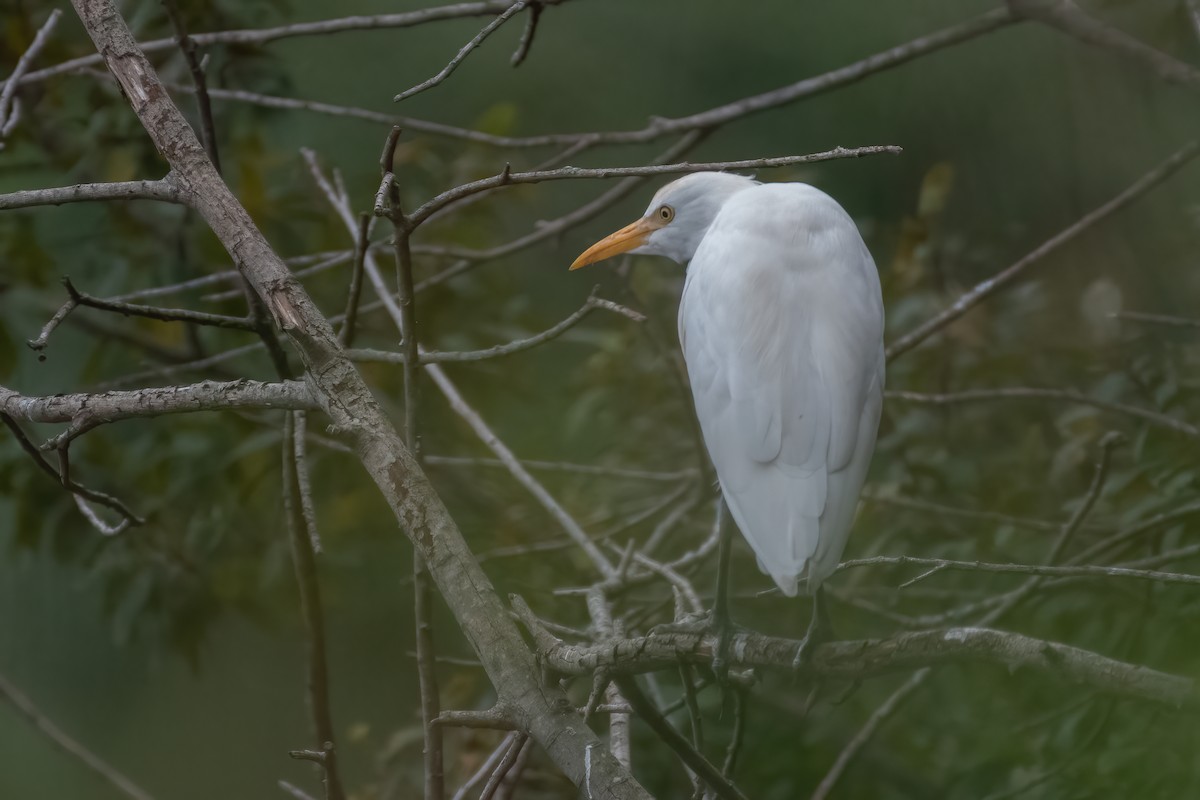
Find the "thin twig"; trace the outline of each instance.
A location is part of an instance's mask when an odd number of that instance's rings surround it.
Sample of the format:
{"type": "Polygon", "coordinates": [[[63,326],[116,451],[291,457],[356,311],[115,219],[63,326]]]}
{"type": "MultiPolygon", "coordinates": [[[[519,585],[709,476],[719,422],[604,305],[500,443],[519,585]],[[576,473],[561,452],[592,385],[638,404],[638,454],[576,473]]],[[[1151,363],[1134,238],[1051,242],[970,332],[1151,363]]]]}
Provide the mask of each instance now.
{"type": "Polygon", "coordinates": [[[193,80],[201,122],[201,138],[205,149],[217,172],[221,173],[221,166],[210,99],[208,93],[206,76],[197,52],[196,43],[188,34],[185,21],[174,0],[161,0],[176,31],[176,42],[186,61],[193,80]]]}
{"type": "Polygon", "coordinates": [[[809,800],[826,800],[849,764],[881,725],[890,718],[905,700],[922,685],[932,671],[928,667],[915,672],[881,704],[874,710],[866,722],[845,745],[811,796],[809,800]]]}
{"type": "Polygon", "coordinates": [[[515,731],[510,731],[501,741],[486,760],[481,764],[479,768],[453,795],[452,800],[466,800],[469,794],[481,784],[495,769],[497,765],[507,753],[520,734],[515,731]]]}
{"type": "MultiPolygon", "coordinates": [[[[61,9],[54,9],[38,31],[30,45],[19,58],[12,72],[0,90],[0,139],[8,135],[14,126],[17,112],[13,106],[16,90],[30,65],[46,44],[61,15],[61,9]]],[[[4,144],[0,143],[0,149],[4,144]]]]}
{"type": "Polygon", "coordinates": [[[980,283],[959,297],[952,305],[893,342],[887,347],[886,354],[889,360],[899,357],[965,314],[974,307],[1024,275],[1032,266],[1097,223],[1128,205],[1173,174],[1200,153],[1200,140],[1193,140],[1146,173],[1118,195],[1085,215],[1006,268],[980,283]]]}
{"type": "MultiPolygon", "coordinates": [[[[408,12],[372,15],[362,15],[291,24],[266,28],[197,33],[191,37],[197,45],[202,47],[218,44],[257,46],[288,38],[308,36],[321,36],[345,32],[406,28],[443,20],[499,14],[509,7],[509,0],[486,0],[482,2],[466,2],[432,7],[408,12]]],[[[104,64],[104,59],[96,54],[76,58],[26,75],[17,83],[26,84],[104,64]]],[[[176,43],[174,38],[164,38],[137,43],[141,50],[148,53],[171,49],[176,43]]],[[[566,0],[540,0],[547,4],[558,4],[566,0]]]]}
{"type": "MultiPolygon", "coordinates": [[[[528,469],[643,481],[677,482],[694,476],[696,471],[687,469],[677,471],[665,472],[570,463],[522,459],[520,463],[528,469]]],[[[466,466],[475,467],[506,468],[505,464],[498,459],[458,457],[428,455],[424,458],[429,466],[466,466]]]]}
{"type": "Polygon", "coordinates": [[[73,480],[69,475],[62,474],[47,461],[40,450],[28,437],[13,418],[7,413],[0,412],[0,419],[15,437],[22,448],[34,461],[37,466],[59,484],[79,498],[105,506],[120,514],[125,521],[122,525],[115,528],[104,523],[97,524],[98,519],[84,503],[78,503],[78,507],[88,520],[104,535],[110,535],[123,529],[129,525],[141,525],[145,521],[129,509],[122,501],[105,493],[90,489],[73,480]]]}
{"type": "Polygon", "coordinates": [[[1072,0],[1006,0],[1008,6],[1018,15],[1038,21],[1084,43],[1114,52],[1145,65],[1165,81],[1200,87],[1200,70],[1136,39],[1120,30],[1103,23],[1086,13],[1072,0]]]}
{"type": "Polygon", "coordinates": [[[529,53],[538,28],[538,24],[543,10],[543,5],[537,0],[531,0],[526,25],[517,47],[510,60],[511,66],[516,67],[522,65],[529,53]]]}
{"type": "Polygon", "coordinates": [[[518,0],[490,22],[474,37],[465,45],[459,51],[437,74],[415,86],[400,93],[393,98],[394,102],[402,101],[436,86],[445,81],[467,57],[471,52],[481,45],[484,40],[513,16],[525,8],[528,4],[528,0],[518,0]]]}
{"type": "Polygon", "coordinates": [[[684,174],[709,171],[752,170],[790,166],[846,158],[854,158],[882,154],[901,154],[902,148],[891,145],[852,147],[836,147],[830,150],[805,155],[696,163],[689,162],[629,167],[593,168],[563,167],[558,169],[526,172],[512,172],[506,169],[491,177],[458,186],[436,196],[409,214],[410,224],[415,228],[444,206],[476,193],[503,186],[539,183],[548,181],[684,174]]]}
{"type": "Polygon", "coordinates": [[[1123,320],[1142,323],[1194,329],[1200,329],[1200,319],[1186,318],[1168,315],[1147,313],[1142,312],[1122,311],[1113,315],[1117,318],[1123,320]]]}
{"type": "Polygon", "coordinates": [[[999,563],[905,556],[877,556],[843,561],[837,571],[868,566],[917,566],[932,567],[942,570],[1021,574],[1055,577],[1092,577],[1125,578],[1137,580],[1190,585],[1200,585],[1200,575],[1150,570],[1141,570],[1102,565],[1058,566],[1033,564],[999,563]]]}
{"type": "MultiPolygon", "coordinates": [[[[611,310],[615,307],[622,310],[624,316],[640,321],[645,318],[633,311],[593,296],[588,299],[581,308],[550,328],[533,336],[480,350],[466,351],[424,351],[418,356],[421,364],[478,361],[505,356],[531,349],[559,337],[580,322],[590,313],[599,308],[611,310]]],[[[407,353],[369,349],[352,349],[347,352],[348,357],[358,362],[406,363],[407,353]]]]}
{"type": "Polygon", "coordinates": [[[49,739],[59,749],[104,779],[123,795],[134,800],[154,800],[151,796],[129,778],[100,758],[89,749],[62,730],[4,676],[0,674],[0,696],[11,704],[19,714],[49,739]]]}
{"type": "Polygon", "coordinates": [[[528,735],[522,732],[516,732],[515,737],[479,795],[479,800],[493,800],[502,782],[516,763],[519,755],[523,751],[528,740],[528,735]]]}
{"type": "Polygon", "coordinates": [[[644,721],[659,738],[671,748],[685,765],[694,772],[723,800],[746,800],[746,796],[700,753],[688,743],[658,711],[638,686],[634,676],[625,675],[614,678],[620,691],[640,719],[644,721]]]}
{"type": "Polygon", "coordinates": [[[297,459],[297,428],[293,414],[287,414],[285,420],[282,461],[283,467],[284,502],[294,567],[299,591],[301,614],[306,632],[307,689],[310,712],[318,745],[319,763],[322,769],[326,800],[344,800],[345,795],[341,782],[331,710],[324,618],[313,545],[301,501],[302,492],[297,459]]]}
{"type": "Polygon", "coordinates": [[[1090,406],[1111,412],[1135,417],[1160,427],[1195,438],[1200,438],[1200,429],[1188,423],[1148,409],[1089,396],[1076,391],[1035,387],[1006,387],[1002,388],[968,390],[951,393],[931,394],[903,391],[885,391],[885,399],[940,406],[983,401],[1022,399],[1054,400],[1090,406]]]}
{"type": "Polygon", "coordinates": [[[114,301],[96,297],[78,291],[67,277],[61,281],[76,305],[133,316],[168,322],[186,322],[205,326],[254,332],[258,328],[252,317],[239,317],[184,309],[164,308],[114,301]]]}
{"type": "Polygon", "coordinates": [[[359,226],[354,255],[350,283],[347,295],[347,302],[339,334],[339,342],[343,348],[351,348],[355,338],[363,281],[363,263],[369,244],[368,239],[372,216],[364,212],[359,215],[359,226]]]}

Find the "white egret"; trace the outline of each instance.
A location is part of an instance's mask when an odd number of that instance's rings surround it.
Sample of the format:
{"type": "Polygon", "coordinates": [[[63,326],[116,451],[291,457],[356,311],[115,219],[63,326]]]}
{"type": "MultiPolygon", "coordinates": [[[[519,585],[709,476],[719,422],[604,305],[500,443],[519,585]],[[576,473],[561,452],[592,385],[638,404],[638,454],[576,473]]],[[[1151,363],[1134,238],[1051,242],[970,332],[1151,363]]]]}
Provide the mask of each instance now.
{"type": "MultiPolygon", "coordinates": [[[[742,176],[713,172],[691,174],[667,184],[655,195],[643,217],[590,247],[571,266],[572,270],[623,253],[662,255],[688,267],[677,323],[699,422],[727,507],[759,562],[785,595],[795,596],[800,588],[818,595],[820,583],[836,569],[850,530],[875,443],[884,387],[883,309],[880,284],[874,262],[849,214],[826,193],[803,183],[764,184],[742,176]]],[[[820,611],[815,608],[807,643],[818,626],[820,611]]],[[[717,611],[724,609],[720,586],[717,611]]]]}

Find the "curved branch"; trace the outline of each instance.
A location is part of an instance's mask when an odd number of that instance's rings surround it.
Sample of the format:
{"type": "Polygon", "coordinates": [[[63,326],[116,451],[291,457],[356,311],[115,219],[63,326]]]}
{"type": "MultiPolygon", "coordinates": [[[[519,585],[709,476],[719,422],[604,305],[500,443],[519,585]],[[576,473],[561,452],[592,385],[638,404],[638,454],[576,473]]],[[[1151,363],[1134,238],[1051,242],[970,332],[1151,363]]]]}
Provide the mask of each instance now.
{"type": "MultiPolygon", "coordinates": [[[[434,363],[478,361],[505,356],[530,349],[557,338],[576,325],[597,308],[605,308],[638,321],[644,320],[643,316],[622,306],[591,296],[581,308],[550,328],[533,336],[484,349],[469,351],[426,351],[420,354],[420,363],[434,363]]],[[[358,362],[406,363],[406,353],[371,349],[351,349],[346,351],[349,359],[358,362]]]]}

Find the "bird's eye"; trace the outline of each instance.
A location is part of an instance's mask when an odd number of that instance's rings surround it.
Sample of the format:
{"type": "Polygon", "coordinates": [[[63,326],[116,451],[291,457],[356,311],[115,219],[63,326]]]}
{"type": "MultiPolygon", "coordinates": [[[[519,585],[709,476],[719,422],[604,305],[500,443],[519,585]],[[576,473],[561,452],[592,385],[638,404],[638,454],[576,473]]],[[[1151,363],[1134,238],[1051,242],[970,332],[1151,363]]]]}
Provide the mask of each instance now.
{"type": "Polygon", "coordinates": [[[674,217],[675,213],[673,208],[668,205],[662,205],[657,212],[660,219],[664,222],[670,222],[674,217]]]}

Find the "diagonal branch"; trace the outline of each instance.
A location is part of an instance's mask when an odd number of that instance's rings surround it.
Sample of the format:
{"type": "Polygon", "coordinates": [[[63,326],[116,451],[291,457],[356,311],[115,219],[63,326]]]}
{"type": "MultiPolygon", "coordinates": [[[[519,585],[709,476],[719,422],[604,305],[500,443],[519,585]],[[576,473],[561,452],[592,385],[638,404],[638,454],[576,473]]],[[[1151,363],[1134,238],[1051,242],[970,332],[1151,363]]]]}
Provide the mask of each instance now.
{"type": "Polygon", "coordinates": [[[899,357],[965,314],[974,307],[1021,277],[1036,263],[1094,225],[1133,202],[1173,174],[1200,153],[1200,140],[1193,140],[1145,174],[1118,195],[1090,212],[1005,269],[978,284],[960,297],[949,307],[890,344],[885,353],[889,360],[899,357]]]}
{"type": "Polygon", "coordinates": [[[429,481],[338,344],[332,328],[210,164],[200,144],[150,66],[112,0],[72,0],[77,13],[150,137],[178,174],[181,184],[195,196],[195,205],[301,355],[312,390],[336,426],[353,437],[358,456],[378,486],[402,527],[422,554],[441,593],[489,675],[501,699],[511,704],[517,721],[574,784],[582,784],[586,767],[594,784],[614,800],[648,800],[649,795],[615,759],[603,751],[595,734],[581,725],[562,689],[540,683],[538,665],[429,481]]]}
{"type": "MultiPolygon", "coordinates": [[[[14,104],[16,90],[23,76],[27,71],[30,65],[46,44],[62,13],[60,9],[54,9],[36,34],[31,44],[19,58],[12,72],[0,91],[0,140],[8,136],[18,119],[18,106],[14,104]]],[[[0,149],[4,146],[1,140],[0,149]]]]}
{"type": "Polygon", "coordinates": [[[1129,35],[1096,19],[1085,12],[1072,0],[1006,0],[1007,5],[1018,16],[1040,22],[1084,43],[1114,52],[1148,67],[1163,80],[1200,88],[1200,70],[1136,39],[1129,35]]]}
{"type": "Polygon", "coordinates": [[[55,746],[104,779],[123,795],[134,800],[154,800],[151,796],[129,778],[107,763],[85,746],[63,731],[5,677],[0,674],[0,698],[6,700],[32,725],[53,742],[55,746]]]}
{"type": "Polygon", "coordinates": [[[480,46],[483,41],[512,17],[524,9],[528,4],[528,0],[517,0],[489,23],[474,37],[436,74],[423,82],[404,91],[394,97],[394,102],[399,102],[421,93],[440,84],[446,80],[468,56],[471,52],[480,46]]]}

